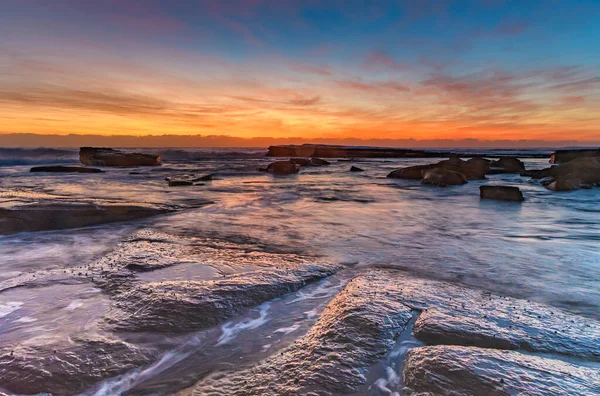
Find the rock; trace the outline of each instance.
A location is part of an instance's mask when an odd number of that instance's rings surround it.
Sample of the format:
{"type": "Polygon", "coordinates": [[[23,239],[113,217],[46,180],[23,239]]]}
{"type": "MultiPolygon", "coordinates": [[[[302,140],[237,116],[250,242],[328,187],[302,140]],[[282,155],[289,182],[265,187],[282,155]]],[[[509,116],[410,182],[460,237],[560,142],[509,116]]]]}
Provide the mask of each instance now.
{"type": "Polygon", "coordinates": [[[535,179],[545,179],[543,185],[547,188],[554,191],[569,191],[581,188],[590,188],[594,185],[600,183],[600,159],[593,157],[585,157],[571,160],[562,164],[545,169],[529,171],[522,173],[535,179]]]}
{"type": "Polygon", "coordinates": [[[0,352],[0,386],[11,393],[16,394],[39,394],[68,395],[79,394],[102,380],[119,375],[149,363],[156,357],[152,352],[138,348],[128,343],[99,336],[85,337],[74,335],[69,340],[59,341],[42,336],[34,337],[22,344],[14,346],[5,346],[0,352]]]}
{"type": "Polygon", "coordinates": [[[555,179],[551,181],[545,183],[543,186],[552,191],[561,192],[577,190],[581,188],[585,188],[589,185],[584,184],[581,179],[573,176],[568,177],[564,177],[557,180],[555,179]]]}
{"type": "Polygon", "coordinates": [[[525,201],[522,193],[518,187],[504,186],[480,186],[480,199],[490,199],[507,201],[520,202],[525,201]]]}
{"type": "Polygon", "coordinates": [[[250,368],[203,379],[196,387],[193,394],[197,396],[215,393],[231,395],[334,395],[356,392],[357,387],[365,383],[365,374],[368,368],[384,356],[394,343],[394,336],[405,328],[412,318],[412,310],[397,300],[402,293],[400,288],[383,277],[359,276],[348,283],[344,290],[337,295],[328,305],[317,322],[307,334],[288,347],[250,368]]]}
{"type": "Polygon", "coordinates": [[[597,369],[583,367],[557,360],[525,355],[517,352],[465,347],[441,346],[419,347],[409,351],[404,370],[404,394],[408,396],[413,395],[438,395],[442,396],[467,395],[487,395],[491,396],[522,395],[542,396],[547,395],[585,395],[600,394],[600,375],[597,369]]]}
{"type": "Polygon", "coordinates": [[[431,185],[440,186],[461,185],[467,183],[467,179],[463,174],[456,172],[443,168],[436,168],[428,170],[424,170],[423,173],[422,183],[431,185]]]}
{"type": "Polygon", "coordinates": [[[529,177],[530,177],[534,179],[541,179],[553,176],[555,171],[555,167],[552,167],[543,169],[535,170],[525,170],[521,172],[520,171],[520,176],[529,177]]]}
{"type": "Polygon", "coordinates": [[[420,180],[424,177],[422,174],[424,170],[427,170],[435,168],[435,165],[418,165],[392,171],[386,176],[389,178],[394,178],[416,180],[420,180]]]}
{"type": "Polygon", "coordinates": [[[525,171],[525,167],[522,161],[515,157],[502,157],[496,161],[492,161],[491,166],[490,173],[494,174],[501,173],[520,173],[525,171]]]}
{"type": "Polygon", "coordinates": [[[170,187],[179,186],[190,186],[194,184],[193,181],[189,180],[170,180],[169,179],[168,184],[170,187]]]}
{"type": "Polygon", "coordinates": [[[115,297],[117,310],[106,321],[116,328],[127,331],[180,332],[187,332],[213,326],[239,313],[243,310],[280,296],[297,290],[309,283],[331,275],[340,268],[329,264],[299,265],[281,269],[260,270],[235,275],[212,281],[168,281],[143,284],[129,291],[115,297]]]}
{"type": "Polygon", "coordinates": [[[289,161],[289,162],[300,165],[301,166],[307,166],[311,165],[311,161],[310,158],[291,158],[289,161]]]}
{"type": "Polygon", "coordinates": [[[136,203],[118,202],[94,199],[79,199],[63,196],[46,194],[33,191],[4,191],[0,196],[0,236],[25,231],[38,231],[85,227],[100,224],[138,219],[166,213],[173,211],[176,207],[136,203]]]}
{"type": "Polygon", "coordinates": [[[212,174],[208,174],[194,179],[193,182],[206,181],[211,181],[213,180],[213,176],[212,174]]]}
{"type": "Polygon", "coordinates": [[[40,166],[36,167],[32,167],[29,172],[46,172],[67,173],[104,173],[101,169],[76,166],[40,166]]]}
{"type": "Polygon", "coordinates": [[[310,160],[310,165],[315,166],[323,166],[330,165],[331,163],[323,159],[315,157],[312,157],[310,160]]]}
{"type": "Polygon", "coordinates": [[[593,158],[600,159],[600,149],[573,149],[575,150],[567,149],[562,150],[557,150],[552,154],[549,162],[553,164],[563,164],[568,162],[572,160],[586,158],[593,158]]]}
{"type": "Polygon", "coordinates": [[[272,163],[267,166],[266,171],[275,174],[291,174],[298,173],[300,169],[300,165],[286,161],[277,161],[272,163]]]}
{"type": "Polygon", "coordinates": [[[147,166],[156,166],[161,165],[161,156],[157,155],[137,153],[130,153],[107,148],[80,147],[80,162],[85,165],[92,166],[111,166],[124,167],[147,166]]]}
{"type": "Polygon", "coordinates": [[[363,172],[364,170],[360,168],[355,166],[351,166],[350,171],[353,172],[363,172]]]}
{"type": "Polygon", "coordinates": [[[423,179],[423,171],[425,171],[437,168],[443,168],[455,172],[463,174],[468,180],[480,180],[485,179],[485,175],[490,171],[489,163],[477,160],[463,161],[456,157],[452,157],[451,159],[432,164],[413,166],[393,171],[386,176],[392,178],[419,180],[423,179]]]}

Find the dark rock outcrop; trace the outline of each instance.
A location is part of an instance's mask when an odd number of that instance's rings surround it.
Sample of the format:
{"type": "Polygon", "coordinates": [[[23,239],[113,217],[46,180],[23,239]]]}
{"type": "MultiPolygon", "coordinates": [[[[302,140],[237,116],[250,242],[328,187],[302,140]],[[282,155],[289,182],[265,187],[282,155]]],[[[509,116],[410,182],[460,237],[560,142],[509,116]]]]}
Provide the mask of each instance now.
{"type": "Polygon", "coordinates": [[[351,166],[350,171],[353,172],[362,172],[365,171],[361,168],[355,166],[351,166]]]}
{"type": "Polygon", "coordinates": [[[487,395],[491,396],[522,395],[542,396],[547,395],[585,395],[600,394],[600,375],[597,369],[583,367],[557,360],[525,355],[516,352],[464,347],[440,346],[430,346],[413,349],[409,352],[404,371],[404,395],[438,395],[443,396],[466,395],[487,395]]]}
{"type": "Polygon", "coordinates": [[[3,348],[0,352],[0,386],[10,392],[17,394],[38,394],[69,395],[78,394],[101,380],[119,375],[148,363],[152,361],[155,357],[152,352],[138,348],[132,345],[121,341],[108,339],[100,336],[82,338],[75,336],[68,340],[57,343],[49,343],[47,338],[39,339],[33,338],[26,343],[8,348],[3,348]]]}
{"type": "Polygon", "coordinates": [[[36,167],[32,167],[29,172],[44,172],[65,173],[103,173],[102,169],[84,167],[76,166],[40,166],[36,167]]]}
{"type": "Polygon", "coordinates": [[[525,201],[522,193],[518,187],[508,186],[480,186],[480,199],[488,199],[508,201],[519,202],[525,201]]]}
{"type": "Polygon", "coordinates": [[[243,310],[280,296],[297,290],[309,283],[331,275],[340,268],[329,264],[290,267],[282,269],[262,270],[235,275],[212,281],[170,281],[142,284],[129,291],[115,296],[117,309],[106,321],[116,328],[131,331],[175,332],[187,332],[213,326],[239,313],[243,310]]]}
{"type": "Polygon", "coordinates": [[[525,171],[524,163],[515,157],[503,157],[495,161],[492,161],[491,166],[489,173],[493,174],[504,173],[515,173],[519,174],[525,171]]]}
{"type": "Polygon", "coordinates": [[[157,155],[137,153],[130,153],[108,148],[80,147],[80,162],[85,165],[92,166],[109,166],[124,167],[147,166],[156,166],[161,165],[161,156],[157,155]]]}
{"type": "Polygon", "coordinates": [[[267,166],[266,171],[275,174],[293,174],[298,173],[300,169],[300,165],[289,161],[277,161],[272,163],[267,166]]]}
{"type": "Polygon", "coordinates": [[[422,174],[423,176],[421,183],[426,184],[437,186],[442,186],[461,185],[467,183],[467,178],[463,174],[456,172],[443,168],[435,168],[428,170],[424,170],[422,174]]]}
{"type": "Polygon", "coordinates": [[[549,162],[553,164],[563,164],[568,162],[572,160],[586,158],[595,158],[600,160],[600,149],[566,149],[562,150],[557,150],[552,154],[549,162]]]}
{"type": "Polygon", "coordinates": [[[544,185],[549,189],[555,191],[569,191],[581,188],[591,187],[596,184],[600,183],[600,158],[592,157],[585,157],[571,160],[556,166],[540,170],[534,170],[523,172],[522,176],[529,176],[535,179],[542,179],[551,178],[544,185]]]}
{"type": "Polygon", "coordinates": [[[402,293],[401,288],[381,277],[360,276],[352,280],[328,305],[317,322],[306,335],[290,346],[249,369],[204,379],[198,384],[193,393],[197,396],[217,392],[221,394],[266,395],[335,395],[353,392],[366,381],[364,374],[368,368],[383,356],[394,343],[394,336],[403,330],[412,318],[412,311],[398,300],[402,293]]]}

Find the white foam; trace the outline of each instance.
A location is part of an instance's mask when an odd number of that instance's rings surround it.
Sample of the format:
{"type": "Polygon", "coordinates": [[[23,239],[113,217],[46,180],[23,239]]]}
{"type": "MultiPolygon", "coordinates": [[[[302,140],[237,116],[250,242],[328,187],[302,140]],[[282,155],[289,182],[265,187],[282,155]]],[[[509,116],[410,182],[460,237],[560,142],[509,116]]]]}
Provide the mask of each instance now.
{"type": "Polygon", "coordinates": [[[4,304],[0,304],[0,318],[4,317],[19,309],[25,303],[17,301],[13,301],[4,304]]]}
{"type": "Polygon", "coordinates": [[[84,305],[82,301],[80,300],[74,300],[66,307],[64,308],[67,310],[72,311],[81,307],[84,305]]]}
{"type": "Polygon", "coordinates": [[[111,396],[120,395],[131,389],[138,384],[160,373],[173,366],[187,357],[192,353],[190,352],[181,352],[181,350],[174,350],[164,354],[159,361],[144,369],[137,369],[112,379],[106,381],[101,384],[97,391],[92,394],[95,396],[111,396]]]}
{"type": "Polygon", "coordinates": [[[219,346],[225,344],[237,337],[238,334],[245,330],[254,329],[266,323],[271,302],[266,302],[259,306],[259,317],[254,319],[245,319],[235,325],[232,321],[228,322],[221,326],[222,333],[215,346],[219,346]]]}
{"type": "Polygon", "coordinates": [[[280,328],[275,330],[274,329],[274,333],[280,333],[289,334],[299,329],[300,327],[301,326],[297,323],[289,327],[280,328]]]}
{"type": "Polygon", "coordinates": [[[20,318],[16,320],[15,321],[15,322],[22,323],[31,323],[37,321],[37,319],[32,317],[26,316],[20,318]]]}

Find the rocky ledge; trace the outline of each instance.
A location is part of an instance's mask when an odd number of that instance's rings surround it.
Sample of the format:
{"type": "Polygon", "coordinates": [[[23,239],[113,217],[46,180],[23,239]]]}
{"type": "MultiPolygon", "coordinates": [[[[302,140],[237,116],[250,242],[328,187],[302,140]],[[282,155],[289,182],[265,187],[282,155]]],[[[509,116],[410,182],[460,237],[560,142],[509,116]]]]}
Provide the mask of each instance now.
{"type": "Polygon", "coordinates": [[[137,153],[131,153],[108,148],[81,147],[79,155],[81,164],[92,166],[108,166],[125,167],[148,166],[156,166],[161,165],[161,156],[157,155],[137,153]]]}
{"type": "Polygon", "coordinates": [[[404,390],[405,395],[506,394],[537,394],[578,395],[597,394],[600,386],[598,370],[600,359],[600,322],[528,301],[499,296],[443,282],[417,278],[395,271],[375,270],[355,278],[329,304],[314,327],[303,337],[290,346],[253,366],[230,372],[215,373],[200,381],[193,391],[194,395],[219,394],[261,395],[265,394],[294,395],[298,394],[333,395],[356,392],[367,392],[366,380],[371,366],[385,356],[403,331],[409,331],[412,316],[420,314],[414,326],[414,336],[430,346],[412,349],[403,365],[404,384],[396,383],[396,391],[404,390]],[[544,353],[546,357],[532,356],[531,352],[544,353]]]}
{"type": "Polygon", "coordinates": [[[334,274],[340,267],[329,264],[319,264],[317,265],[290,265],[283,268],[253,271],[224,277],[216,280],[198,281],[176,281],[154,282],[142,284],[115,296],[116,308],[106,319],[110,326],[117,329],[129,331],[176,332],[186,332],[206,328],[217,324],[249,308],[283,295],[300,289],[307,284],[334,274]]]}
{"type": "Polygon", "coordinates": [[[66,196],[54,195],[35,191],[15,190],[0,193],[0,236],[25,231],[34,231],[53,230],[83,227],[113,222],[125,221],[143,218],[171,212],[177,208],[173,206],[133,203],[105,200],[79,199],[66,196]]]}
{"type": "Polygon", "coordinates": [[[596,368],[588,368],[552,359],[526,355],[516,352],[467,347],[439,346],[417,348],[409,352],[404,373],[404,395],[487,395],[491,396],[522,395],[540,396],[547,395],[585,395],[600,394],[600,371],[596,368]]]}
{"type": "Polygon", "coordinates": [[[14,347],[0,349],[0,386],[5,389],[16,394],[36,394],[71,395],[84,391],[92,384],[120,374],[148,363],[157,358],[155,353],[116,339],[110,339],[103,336],[97,336],[85,337],[73,336],[67,340],[56,340],[51,337],[38,336],[14,347]]]}

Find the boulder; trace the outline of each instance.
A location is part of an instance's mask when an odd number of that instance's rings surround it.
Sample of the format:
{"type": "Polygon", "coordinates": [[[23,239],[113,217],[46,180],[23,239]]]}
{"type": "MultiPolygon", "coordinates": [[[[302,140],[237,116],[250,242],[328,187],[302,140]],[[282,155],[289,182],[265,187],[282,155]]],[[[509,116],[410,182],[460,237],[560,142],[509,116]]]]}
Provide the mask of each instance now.
{"type": "Polygon", "coordinates": [[[467,179],[463,174],[450,170],[443,168],[436,168],[428,170],[423,170],[422,177],[423,175],[422,182],[424,184],[428,184],[438,186],[461,185],[467,183],[467,179]]]}
{"type": "Polygon", "coordinates": [[[554,191],[569,191],[581,188],[589,188],[596,184],[600,183],[600,158],[590,156],[586,157],[574,159],[556,166],[540,170],[533,170],[522,172],[522,175],[545,181],[542,185],[554,191]]]}
{"type": "Polygon", "coordinates": [[[420,165],[408,167],[392,171],[386,176],[389,178],[394,178],[416,180],[421,180],[423,176],[422,177],[422,172],[436,167],[436,165],[429,164],[431,165],[420,165]]]}
{"type": "Polygon", "coordinates": [[[600,149],[585,149],[573,150],[566,149],[562,150],[557,150],[552,154],[549,162],[553,164],[561,164],[566,163],[572,160],[584,158],[593,158],[600,159],[600,149]]]}
{"type": "Polygon", "coordinates": [[[32,167],[29,172],[45,172],[66,173],[103,173],[102,169],[84,167],[76,166],[40,166],[36,167],[32,167]]]}
{"type": "Polygon", "coordinates": [[[488,199],[508,201],[519,202],[525,201],[522,193],[518,187],[506,186],[480,186],[480,199],[488,199]]]}
{"type": "Polygon", "coordinates": [[[353,172],[363,172],[364,170],[360,168],[355,166],[351,166],[350,171],[353,172]]]}
{"type": "Polygon", "coordinates": [[[421,180],[423,176],[423,171],[424,171],[436,168],[444,168],[465,175],[468,180],[480,180],[485,179],[485,175],[489,172],[490,167],[489,162],[476,160],[463,161],[457,157],[453,157],[448,160],[441,161],[435,164],[420,165],[408,167],[393,171],[386,176],[390,178],[395,178],[417,180],[421,180]]]}
{"type": "Polygon", "coordinates": [[[408,354],[403,374],[405,395],[435,395],[439,396],[472,395],[504,396],[509,395],[530,395],[534,396],[553,395],[587,395],[600,394],[600,375],[597,368],[584,367],[558,360],[521,354],[517,352],[467,347],[445,346],[429,346],[412,349],[408,354]]]}
{"type": "Polygon", "coordinates": [[[320,158],[314,157],[313,156],[310,160],[310,165],[315,166],[324,166],[332,164],[330,162],[320,158]]]}
{"type": "Polygon", "coordinates": [[[503,157],[495,161],[492,161],[491,166],[490,173],[494,174],[501,173],[520,173],[525,171],[525,167],[522,161],[515,157],[503,157]]]}
{"type": "Polygon", "coordinates": [[[266,171],[275,174],[291,174],[298,173],[300,169],[300,165],[293,163],[289,161],[277,161],[272,163],[267,166],[266,171]]]}
{"type": "Polygon", "coordinates": [[[85,165],[92,166],[111,166],[124,167],[147,166],[156,166],[161,165],[161,156],[157,155],[125,152],[109,148],[80,147],[80,162],[85,165]]]}

